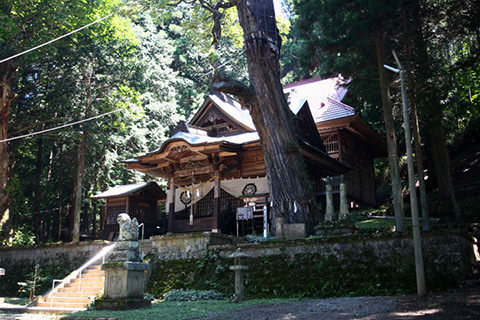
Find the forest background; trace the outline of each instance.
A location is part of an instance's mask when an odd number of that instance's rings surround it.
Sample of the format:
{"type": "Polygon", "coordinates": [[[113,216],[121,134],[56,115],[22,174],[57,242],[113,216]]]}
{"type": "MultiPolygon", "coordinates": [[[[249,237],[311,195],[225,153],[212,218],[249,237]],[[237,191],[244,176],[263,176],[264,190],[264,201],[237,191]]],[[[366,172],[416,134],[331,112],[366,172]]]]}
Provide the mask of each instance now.
{"type": "MultiPolygon", "coordinates": [[[[11,137],[114,111],[118,111],[95,121],[57,131],[0,144],[0,164],[9,164],[0,168],[0,236],[3,245],[23,245],[70,240],[75,206],[81,211],[80,230],[85,237],[95,238],[100,229],[100,202],[90,197],[115,185],[139,182],[151,178],[124,169],[121,161],[157,148],[168,136],[169,130],[199,107],[210,88],[215,67],[221,65],[224,73],[246,83],[248,78],[243,50],[243,40],[235,7],[217,10],[222,15],[219,38],[210,11],[190,0],[176,3],[165,0],[125,3],[119,0],[71,1],[49,0],[0,0],[0,58],[4,58],[49,40],[111,13],[115,14],[99,23],[52,44],[0,65],[2,100],[0,126],[3,136],[11,137]]],[[[346,102],[355,107],[372,126],[384,134],[381,87],[383,81],[391,104],[400,161],[400,173],[406,182],[405,147],[401,132],[401,104],[398,80],[394,74],[378,75],[378,40],[382,42],[384,63],[394,65],[390,51],[395,48],[403,61],[409,62],[411,102],[418,108],[420,131],[424,139],[426,167],[429,197],[450,200],[453,187],[443,176],[450,174],[440,159],[467,150],[479,150],[480,108],[480,8],[475,1],[435,0],[407,0],[394,2],[375,0],[287,0],[283,5],[284,14],[276,18],[282,38],[282,84],[315,76],[343,76],[351,79],[346,102]]],[[[391,198],[388,163],[383,159],[376,162],[376,178],[380,203],[391,198]]],[[[451,212],[454,205],[446,200],[444,211],[451,212]]],[[[197,1],[214,6],[217,1],[197,1]]]]}

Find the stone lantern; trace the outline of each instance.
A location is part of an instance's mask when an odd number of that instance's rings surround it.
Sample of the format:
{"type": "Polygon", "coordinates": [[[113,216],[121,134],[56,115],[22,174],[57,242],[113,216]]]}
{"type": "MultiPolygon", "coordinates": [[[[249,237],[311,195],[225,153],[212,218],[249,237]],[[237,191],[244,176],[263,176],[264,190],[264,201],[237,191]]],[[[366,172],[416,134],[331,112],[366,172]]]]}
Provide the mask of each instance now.
{"type": "Polygon", "coordinates": [[[235,296],[237,301],[241,301],[245,299],[244,294],[244,282],[245,274],[248,269],[247,263],[248,255],[241,251],[241,248],[239,248],[228,257],[233,259],[233,265],[230,266],[230,270],[235,271],[235,296]]]}

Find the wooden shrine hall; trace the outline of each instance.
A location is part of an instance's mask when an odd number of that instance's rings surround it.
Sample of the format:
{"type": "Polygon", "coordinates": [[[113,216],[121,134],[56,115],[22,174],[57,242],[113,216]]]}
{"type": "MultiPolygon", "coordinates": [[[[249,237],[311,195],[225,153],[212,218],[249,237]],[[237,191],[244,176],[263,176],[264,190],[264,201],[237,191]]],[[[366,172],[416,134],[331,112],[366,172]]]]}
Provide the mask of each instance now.
{"type": "MultiPolygon", "coordinates": [[[[261,233],[265,225],[269,228],[268,204],[269,186],[260,139],[248,111],[242,108],[234,98],[222,93],[212,92],[199,109],[187,122],[181,122],[174,131],[172,136],[157,149],[144,155],[124,161],[128,169],[136,170],[152,176],[168,179],[167,210],[169,232],[187,232],[210,231],[232,234],[261,233]],[[238,208],[249,208],[247,216],[240,216],[238,208]],[[239,219],[248,219],[249,223],[242,222],[239,227],[239,219]]],[[[315,190],[321,189],[322,179],[327,176],[336,176],[351,171],[354,166],[341,162],[341,157],[331,157],[325,148],[315,119],[318,115],[317,107],[312,108],[310,104],[321,106],[314,98],[301,91],[305,84],[297,83],[284,88],[290,108],[295,116],[296,131],[301,151],[315,190]]],[[[327,79],[329,86],[322,91],[326,96],[317,99],[338,98],[335,94],[342,89],[336,80],[327,79]]],[[[307,86],[314,84],[310,91],[318,92],[319,85],[325,85],[325,80],[316,79],[305,82],[307,86]]]]}
{"type": "MultiPolygon", "coordinates": [[[[269,191],[260,139],[247,110],[243,110],[238,102],[224,93],[211,93],[201,107],[188,123],[183,123],[178,126],[173,136],[163,143],[160,148],[137,158],[125,161],[129,169],[137,170],[151,175],[168,179],[169,185],[167,197],[168,227],[169,232],[217,231],[234,235],[236,227],[236,212],[238,207],[248,206],[253,208],[250,230],[243,230],[243,233],[249,232],[261,233],[264,223],[264,208],[267,204],[269,191]]],[[[350,169],[329,156],[324,149],[306,100],[292,96],[288,99],[295,116],[301,150],[311,176],[324,177],[328,175],[338,175],[350,169]]]]}

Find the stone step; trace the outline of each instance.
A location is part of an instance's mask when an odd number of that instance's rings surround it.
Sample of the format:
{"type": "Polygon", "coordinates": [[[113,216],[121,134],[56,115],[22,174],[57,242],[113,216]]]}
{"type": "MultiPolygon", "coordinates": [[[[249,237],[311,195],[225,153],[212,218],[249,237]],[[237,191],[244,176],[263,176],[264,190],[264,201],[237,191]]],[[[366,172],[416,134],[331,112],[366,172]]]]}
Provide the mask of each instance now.
{"type": "Polygon", "coordinates": [[[92,284],[99,283],[103,284],[104,283],[104,279],[100,278],[85,278],[80,279],[75,279],[67,283],[65,283],[65,286],[70,285],[74,285],[78,286],[79,283],[84,284],[82,283],[88,284],[92,284]]]}
{"type": "Polygon", "coordinates": [[[54,303],[46,302],[38,302],[36,306],[38,307],[53,308],[86,308],[88,304],[89,303],[79,302],[52,302],[54,303]]]}
{"type": "Polygon", "coordinates": [[[104,279],[102,278],[86,278],[82,277],[81,279],[79,278],[74,279],[70,282],[67,284],[90,283],[102,283],[103,285],[104,279]]]}
{"type": "Polygon", "coordinates": [[[103,275],[104,273],[104,271],[100,270],[83,270],[82,273],[82,275],[103,275]]]}
{"type": "Polygon", "coordinates": [[[56,297],[88,297],[92,296],[92,294],[87,292],[83,292],[73,291],[71,292],[55,292],[54,295],[56,297]]]}
{"type": "Polygon", "coordinates": [[[82,287],[80,291],[79,291],[78,287],[70,287],[60,288],[59,287],[58,292],[72,292],[87,293],[91,293],[94,295],[103,290],[103,286],[99,287],[98,286],[96,287],[82,287]]]}
{"type": "Polygon", "coordinates": [[[63,302],[82,303],[89,303],[91,300],[89,296],[82,295],[76,296],[58,296],[54,293],[53,297],[50,296],[42,300],[44,301],[41,302],[49,302],[53,301],[54,303],[59,302],[63,302]]]}
{"type": "Polygon", "coordinates": [[[82,274],[82,279],[87,278],[102,279],[104,278],[104,274],[103,273],[101,274],[93,274],[87,273],[89,274],[82,274]]]}
{"type": "Polygon", "coordinates": [[[40,307],[35,306],[31,307],[28,307],[21,310],[22,313],[27,312],[25,313],[46,314],[64,314],[73,312],[82,311],[86,310],[86,307],[80,308],[76,308],[56,307],[52,308],[48,307],[40,307]]]}

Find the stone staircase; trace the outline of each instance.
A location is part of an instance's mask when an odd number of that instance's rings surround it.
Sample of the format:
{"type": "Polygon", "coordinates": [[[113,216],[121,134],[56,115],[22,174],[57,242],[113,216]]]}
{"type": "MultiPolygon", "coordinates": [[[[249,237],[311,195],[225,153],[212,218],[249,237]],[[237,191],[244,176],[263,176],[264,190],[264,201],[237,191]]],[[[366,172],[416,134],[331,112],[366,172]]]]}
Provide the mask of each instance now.
{"type": "Polygon", "coordinates": [[[90,303],[94,300],[97,295],[103,292],[104,284],[104,273],[101,269],[101,264],[93,264],[79,272],[76,271],[67,277],[57,286],[47,294],[38,298],[33,304],[28,307],[29,312],[71,312],[85,310],[90,303]]]}

